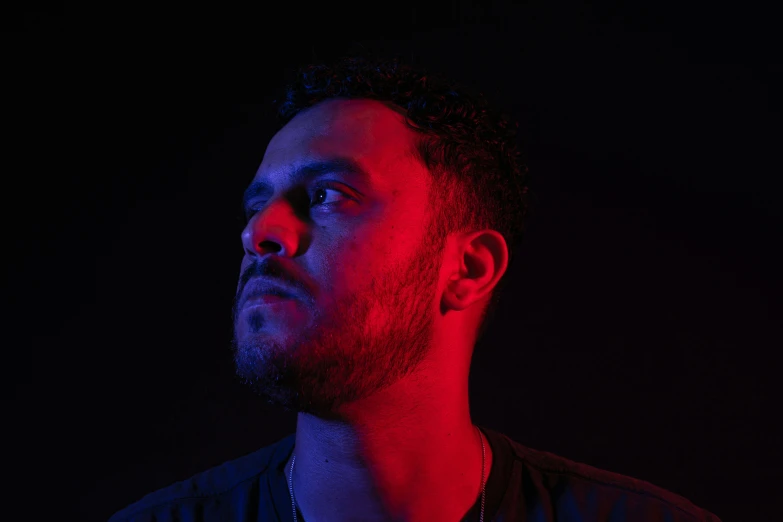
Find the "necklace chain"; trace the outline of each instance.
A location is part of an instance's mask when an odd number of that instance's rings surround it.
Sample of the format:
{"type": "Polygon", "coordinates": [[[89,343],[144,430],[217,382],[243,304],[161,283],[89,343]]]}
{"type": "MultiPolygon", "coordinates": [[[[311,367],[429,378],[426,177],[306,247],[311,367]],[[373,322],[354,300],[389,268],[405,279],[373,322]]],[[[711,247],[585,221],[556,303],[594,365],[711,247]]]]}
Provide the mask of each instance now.
{"type": "MultiPolygon", "coordinates": [[[[481,506],[479,522],[483,522],[484,517],[486,492],[485,489],[486,484],[485,481],[485,448],[484,439],[478,427],[476,425],[476,430],[478,431],[481,442],[482,450],[482,467],[481,490],[481,506]]],[[[289,491],[291,496],[292,504],[293,518],[294,522],[298,522],[297,515],[296,505],[292,481],[294,464],[295,464],[295,453],[292,458],[292,463],[289,475],[289,491]]]]}

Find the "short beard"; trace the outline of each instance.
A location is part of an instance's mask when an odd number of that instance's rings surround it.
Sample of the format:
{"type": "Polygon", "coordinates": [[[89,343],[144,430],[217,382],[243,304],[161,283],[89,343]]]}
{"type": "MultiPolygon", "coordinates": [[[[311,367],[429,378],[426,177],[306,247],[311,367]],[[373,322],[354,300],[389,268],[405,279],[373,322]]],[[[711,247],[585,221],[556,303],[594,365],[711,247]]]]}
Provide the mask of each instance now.
{"type": "Polygon", "coordinates": [[[326,316],[314,310],[314,319],[308,328],[280,339],[250,338],[239,342],[236,335],[236,310],[233,345],[237,376],[271,404],[277,405],[288,411],[306,412],[323,417],[335,416],[343,405],[372,395],[414,372],[425,358],[431,347],[434,320],[432,308],[442,257],[442,245],[431,245],[428,252],[414,249],[413,260],[390,269],[372,279],[369,287],[358,294],[334,303],[326,316]]]}

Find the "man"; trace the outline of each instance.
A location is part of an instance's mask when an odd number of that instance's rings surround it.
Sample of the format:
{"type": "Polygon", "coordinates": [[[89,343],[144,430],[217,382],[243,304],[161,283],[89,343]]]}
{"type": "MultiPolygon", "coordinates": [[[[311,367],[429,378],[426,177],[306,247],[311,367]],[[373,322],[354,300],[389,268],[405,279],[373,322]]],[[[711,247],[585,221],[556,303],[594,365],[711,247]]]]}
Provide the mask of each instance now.
{"type": "Polygon", "coordinates": [[[639,480],[611,473],[525,447],[490,429],[473,426],[469,410],[468,379],[473,348],[496,302],[513,246],[519,240],[526,211],[527,175],[515,142],[515,127],[488,108],[482,98],[399,64],[355,58],[302,69],[279,107],[283,125],[268,145],[260,166],[244,197],[247,223],[242,235],[244,251],[234,311],[234,344],[237,373],[254,389],[275,404],[298,412],[296,433],[268,447],[146,496],[113,516],[111,522],[130,521],[508,521],[718,521],[716,517],[676,495],[639,480]]]}

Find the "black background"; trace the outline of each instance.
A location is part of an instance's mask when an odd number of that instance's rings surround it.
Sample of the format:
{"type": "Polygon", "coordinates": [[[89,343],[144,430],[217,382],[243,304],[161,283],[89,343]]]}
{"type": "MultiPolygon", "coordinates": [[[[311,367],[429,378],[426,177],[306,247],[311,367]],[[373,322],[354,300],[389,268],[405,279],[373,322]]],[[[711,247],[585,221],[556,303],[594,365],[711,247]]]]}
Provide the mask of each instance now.
{"type": "Polygon", "coordinates": [[[650,3],[616,4],[454,2],[438,5],[368,4],[355,8],[295,4],[261,8],[113,5],[72,10],[45,7],[7,12],[3,26],[5,172],[3,178],[5,356],[3,375],[7,471],[30,515],[21,518],[100,520],[146,493],[273,442],[295,430],[295,415],[271,409],[235,381],[230,353],[231,307],[242,253],[237,205],[274,131],[267,108],[286,69],[311,58],[336,55],[351,41],[371,50],[395,54],[473,85],[520,120],[535,198],[526,239],[508,274],[511,283],[488,337],[477,347],[470,384],[474,422],[504,432],[522,444],[658,484],[729,520],[774,520],[780,483],[779,377],[781,340],[780,67],[772,7],[650,3]]]}

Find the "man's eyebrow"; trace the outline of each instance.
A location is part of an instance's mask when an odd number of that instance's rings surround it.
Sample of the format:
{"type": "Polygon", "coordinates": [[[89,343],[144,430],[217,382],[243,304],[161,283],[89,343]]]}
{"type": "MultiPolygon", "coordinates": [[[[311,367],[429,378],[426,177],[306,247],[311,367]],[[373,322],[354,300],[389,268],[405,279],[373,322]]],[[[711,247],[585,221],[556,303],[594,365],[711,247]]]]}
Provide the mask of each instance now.
{"type": "MultiPolygon", "coordinates": [[[[336,158],[327,160],[311,162],[301,166],[294,170],[290,177],[291,181],[296,182],[300,182],[323,174],[340,172],[357,176],[367,180],[371,176],[360,165],[353,160],[348,158],[336,158]]],[[[271,197],[274,192],[272,185],[264,181],[253,181],[245,190],[243,195],[242,202],[243,208],[247,208],[250,201],[257,197],[271,197]]]]}

